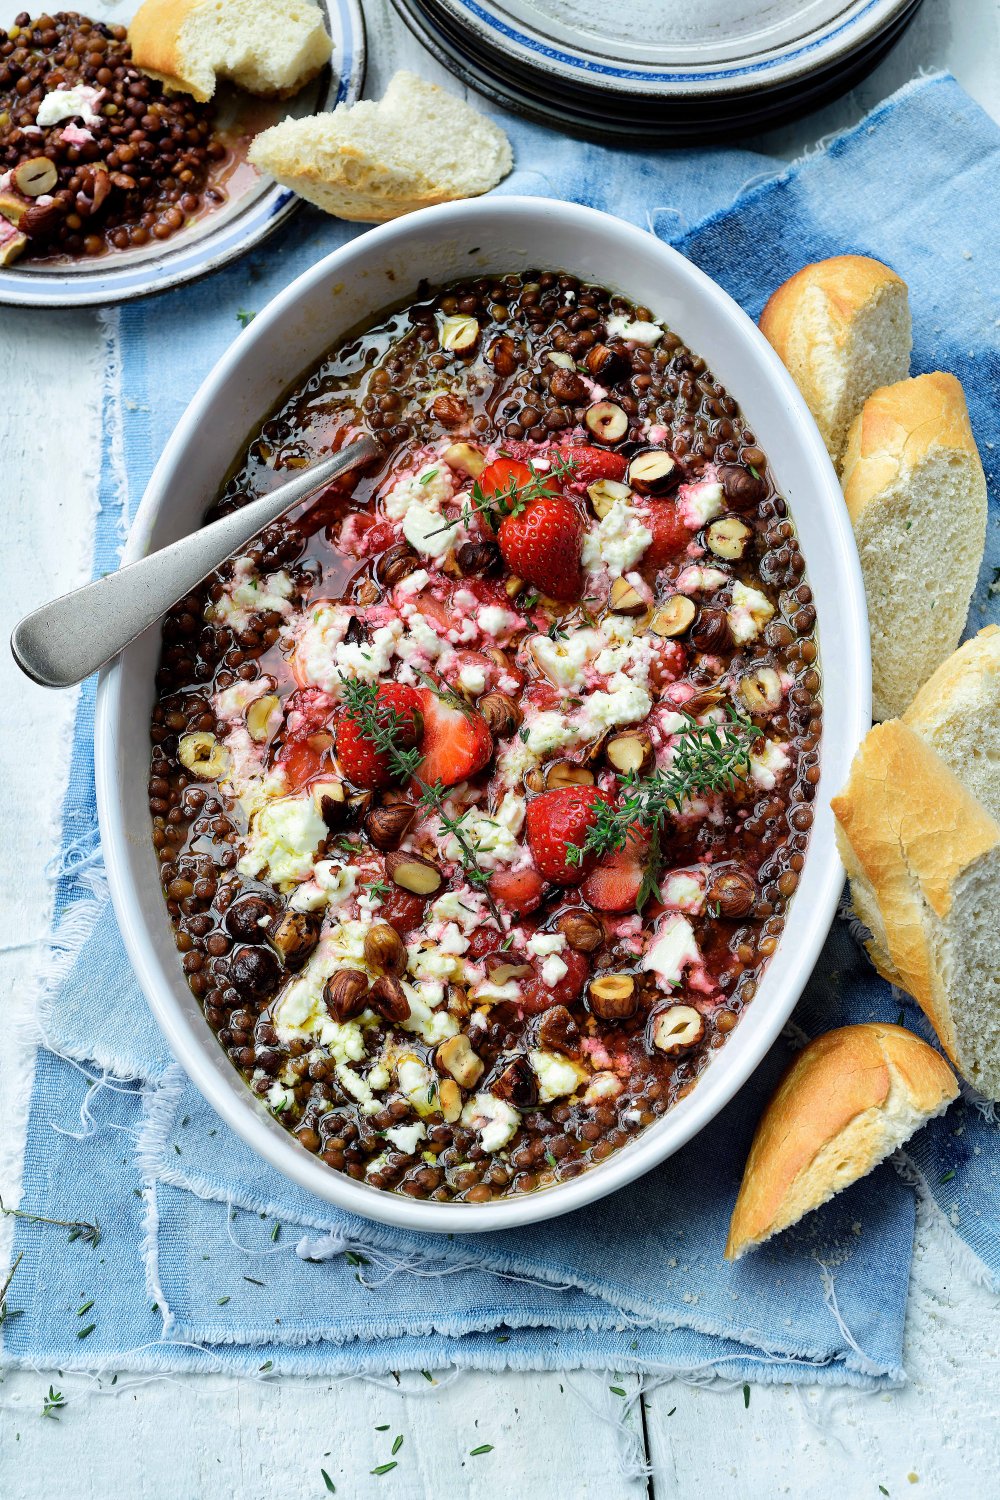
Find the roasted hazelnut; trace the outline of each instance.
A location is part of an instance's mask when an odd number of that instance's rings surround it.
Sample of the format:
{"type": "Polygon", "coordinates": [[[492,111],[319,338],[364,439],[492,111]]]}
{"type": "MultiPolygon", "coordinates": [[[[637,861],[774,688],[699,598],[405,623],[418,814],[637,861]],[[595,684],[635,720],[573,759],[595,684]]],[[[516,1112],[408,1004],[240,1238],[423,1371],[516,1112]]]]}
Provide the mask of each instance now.
{"type": "Polygon", "coordinates": [[[376,923],[365,934],[363,949],[365,962],[369,968],[389,976],[398,977],[405,973],[408,959],[407,949],[399,935],[392,926],[386,923],[376,923]]]}
{"type": "Polygon", "coordinates": [[[449,983],[447,990],[447,1006],[448,1012],[460,1021],[467,1019],[472,1012],[472,1003],[464,986],[453,983],[449,983]]]}
{"type": "Polygon", "coordinates": [[[485,966],[489,981],[501,986],[512,980],[517,980],[529,977],[533,972],[532,965],[528,962],[521,961],[501,952],[486,956],[485,966]]]}
{"type": "Polygon", "coordinates": [[[625,576],[614,579],[609,592],[608,607],[613,613],[625,616],[638,617],[647,611],[647,602],[641,593],[625,576]]]}
{"type": "Polygon", "coordinates": [[[480,336],[480,326],[475,318],[467,315],[458,314],[445,317],[439,329],[439,345],[444,350],[461,354],[468,354],[475,348],[480,336]]]}
{"type": "Polygon", "coordinates": [[[381,851],[390,851],[396,849],[413,824],[417,809],[409,803],[400,802],[389,805],[380,805],[369,808],[364,817],[363,830],[370,842],[381,851]]]}
{"type": "Polygon", "coordinates": [[[366,579],[358,586],[355,596],[356,602],[362,606],[368,606],[376,602],[382,594],[378,584],[372,579],[366,579]]]}
{"type": "Polygon", "coordinates": [[[274,954],[258,947],[245,946],[236,950],[230,962],[230,980],[241,995],[256,998],[263,998],[274,990],[280,980],[280,967],[274,954]]]}
{"type": "Polygon", "coordinates": [[[544,1012],[539,1023],[537,1035],[540,1046],[545,1049],[557,1051],[574,1058],[580,1055],[581,1038],[579,1030],[568,1009],[561,1005],[554,1005],[544,1012]]]}
{"type": "Polygon", "coordinates": [[[662,638],[674,638],[681,635],[689,628],[695,617],[696,607],[691,599],[681,594],[675,594],[656,610],[649,624],[649,630],[662,638]]]}
{"type": "Polygon", "coordinates": [[[437,1091],[439,1108],[444,1120],[448,1123],[453,1123],[459,1119],[463,1105],[461,1090],[453,1079],[447,1078],[441,1080],[437,1091]]]}
{"type": "Polygon", "coordinates": [[[626,1019],[634,1014],[638,1006],[638,990],[635,980],[630,974],[603,974],[589,982],[588,997],[592,1013],[605,1020],[615,1020],[626,1019]]]}
{"type": "Polygon", "coordinates": [[[276,694],[265,694],[252,702],[247,708],[245,717],[248,732],[255,743],[263,743],[269,738],[269,724],[273,713],[279,706],[280,700],[276,694]]]}
{"type": "Polygon", "coordinates": [[[440,888],[443,882],[441,871],[433,862],[415,854],[404,854],[397,851],[386,854],[386,871],[390,879],[399,887],[419,896],[429,896],[435,894],[440,888]]]}
{"type": "Polygon", "coordinates": [[[538,1083],[537,1078],[527,1059],[522,1055],[512,1060],[489,1086],[489,1092],[522,1110],[531,1108],[538,1102],[538,1083]]]}
{"type": "Polygon", "coordinates": [[[667,450],[650,448],[640,452],[631,459],[627,473],[628,484],[639,494],[656,495],[664,493],[676,485],[683,477],[681,469],[673,455],[667,450]]]}
{"type": "Polygon", "coordinates": [[[773,667],[757,665],[740,679],[739,688],[745,703],[752,714],[764,716],[771,714],[781,705],[783,695],[781,681],[777,672],[773,667]]]}
{"type": "Polygon", "coordinates": [[[328,1010],[335,1021],[342,1024],[357,1017],[369,1005],[369,984],[366,976],[360,970],[346,969],[337,972],[328,979],[324,988],[324,1000],[328,1010]]]}
{"type": "Polygon", "coordinates": [[[603,944],[605,937],[603,925],[599,918],[581,908],[562,913],[555,922],[556,930],[565,936],[568,946],[576,951],[587,953],[595,951],[603,944]]]}
{"type": "Polygon", "coordinates": [[[719,476],[727,503],[732,509],[745,511],[756,507],[767,492],[767,485],[763,477],[751,473],[748,468],[734,465],[726,465],[719,470],[719,476]]]}
{"type": "Polygon", "coordinates": [[[443,426],[447,428],[457,428],[467,423],[471,416],[471,412],[467,404],[459,397],[453,394],[446,393],[436,396],[431,405],[431,411],[435,419],[443,426]]]}
{"type": "Polygon", "coordinates": [[[410,1008],[401,984],[398,978],[385,974],[374,981],[368,996],[368,1004],[391,1024],[398,1024],[408,1019],[410,1014],[410,1008]]]}
{"type": "Polygon", "coordinates": [[[485,578],[498,575],[502,569],[502,557],[498,545],[488,541],[469,541],[462,544],[457,550],[455,555],[458,566],[462,575],[468,577],[477,576],[485,578]]]}
{"type": "Polygon", "coordinates": [[[178,760],[191,774],[201,780],[218,780],[228,771],[231,761],[228,749],[209,732],[199,731],[182,736],[178,745],[178,760]]]}
{"type": "Polygon", "coordinates": [[[379,582],[386,588],[394,587],[418,568],[419,560],[417,553],[405,542],[399,542],[386,550],[380,558],[376,566],[376,574],[379,582]]]}
{"type": "Polygon", "coordinates": [[[709,550],[716,556],[729,561],[735,561],[741,559],[753,534],[750,527],[736,516],[725,516],[714,522],[708,527],[705,538],[709,550]]]}
{"type": "Polygon", "coordinates": [[[733,641],[726,610],[720,607],[706,606],[700,608],[689,635],[692,644],[700,651],[712,654],[724,652],[732,647],[733,641]]]}
{"type": "Polygon", "coordinates": [[[678,1057],[689,1051],[701,1042],[705,1034],[705,1021],[700,1012],[688,1005],[671,1005],[653,1015],[651,1019],[651,1037],[654,1046],[668,1057],[678,1057]]]}
{"type": "Polygon", "coordinates": [[[344,828],[351,820],[352,811],[347,788],[342,781],[330,779],[319,784],[314,784],[314,794],[318,801],[320,813],[329,828],[335,830],[344,828]]]}
{"type": "Polygon", "coordinates": [[[47,204],[35,203],[25,209],[18,226],[23,233],[34,239],[45,239],[54,234],[61,224],[63,216],[62,206],[57,200],[47,204]]]}
{"type": "Polygon", "coordinates": [[[553,371],[549,384],[550,391],[557,400],[573,405],[579,404],[586,398],[588,391],[584,382],[574,370],[557,367],[553,371]]]}
{"type": "Polygon", "coordinates": [[[268,928],[267,936],[270,943],[287,968],[294,969],[302,965],[317,945],[321,928],[321,920],[318,913],[291,911],[285,911],[268,928]]]}
{"type": "Polygon", "coordinates": [[[467,443],[458,443],[448,446],[443,455],[443,459],[453,471],[474,479],[479,477],[485,465],[485,456],[479,449],[467,443]]]}
{"type": "Polygon", "coordinates": [[[746,870],[730,867],[712,871],[706,893],[706,904],[708,911],[728,920],[739,920],[749,915],[757,898],[756,884],[752,876],[746,870]]]}
{"type": "Polygon", "coordinates": [[[589,375],[602,384],[607,385],[615,384],[627,372],[628,362],[623,352],[604,344],[595,344],[588,351],[583,360],[589,375]]]}
{"type": "Polygon", "coordinates": [[[550,764],[544,774],[544,785],[546,790],[554,790],[574,786],[591,786],[595,784],[594,772],[587,767],[563,760],[550,764]]]}
{"type": "Polygon", "coordinates": [[[651,769],[654,761],[654,749],[649,735],[643,730],[632,730],[615,734],[606,741],[604,752],[607,760],[614,770],[623,775],[644,775],[651,769]]]}
{"type": "Polygon", "coordinates": [[[32,198],[51,193],[58,180],[58,172],[54,163],[48,157],[40,156],[23,162],[14,169],[13,182],[18,191],[28,197],[32,198]]]}
{"type": "Polygon", "coordinates": [[[0,243],[0,267],[14,263],[24,252],[29,244],[28,236],[19,232],[0,243]]]}
{"type": "Polygon", "coordinates": [[[609,479],[598,479],[589,485],[587,493],[593,510],[599,519],[604,519],[619,500],[628,500],[632,494],[629,486],[618,481],[609,479]]]}
{"type": "Polygon", "coordinates": [[[606,446],[617,444],[628,434],[628,417],[624,410],[616,404],[608,401],[600,401],[589,406],[584,414],[584,423],[591,436],[598,442],[606,446]]]}
{"type": "Polygon", "coordinates": [[[485,721],[493,737],[499,739],[508,737],[516,731],[522,720],[521,712],[517,704],[507,695],[498,691],[491,691],[483,696],[477,703],[478,711],[485,721]]]}
{"type": "Polygon", "coordinates": [[[249,894],[237,900],[228,908],[224,920],[224,924],[229,933],[237,940],[248,943],[264,943],[267,938],[267,929],[278,911],[278,902],[258,894],[249,894]]]}
{"type": "Polygon", "coordinates": [[[484,1073],[484,1065],[481,1059],[474,1051],[467,1036],[460,1032],[441,1043],[437,1048],[434,1057],[435,1064],[439,1071],[450,1074],[465,1089],[472,1089],[484,1073]]]}
{"type": "Polygon", "coordinates": [[[514,341],[509,335],[502,335],[491,346],[488,352],[488,357],[497,375],[502,378],[507,378],[513,374],[521,361],[521,353],[514,341]]]}

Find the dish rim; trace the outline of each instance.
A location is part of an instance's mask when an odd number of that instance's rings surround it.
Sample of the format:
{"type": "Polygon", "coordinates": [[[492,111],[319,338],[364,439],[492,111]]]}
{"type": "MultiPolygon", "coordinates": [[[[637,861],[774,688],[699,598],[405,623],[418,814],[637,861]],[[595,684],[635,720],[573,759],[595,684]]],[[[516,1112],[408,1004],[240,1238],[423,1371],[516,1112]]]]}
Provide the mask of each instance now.
{"type": "MultiPolygon", "coordinates": [[[[791,1015],[827,935],[845,879],[831,832],[813,828],[804,870],[817,867],[809,909],[793,901],[788,924],[800,929],[793,954],[786,931],[760,982],[765,991],[777,966],[781,987],[767,996],[765,1013],[758,993],[753,1028],[738,1027],[714,1059],[727,1057],[724,1070],[705,1069],[691,1093],[619,1151],[568,1182],[517,1197],[480,1204],[425,1202],[356,1182],[305,1151],[282,1126],[268,1116],[223,1052],[199,1010],[195,1024],[172,991],[181,973],[169,975],[150,939],[155,921],[170,922],[164,905],[145,913],[128,880],[129,844],[137,841],[126,825],[124,779],[117,774],[117,723],[128,707],[123,697],[121,659],[100,673],[95,714],[95,772],[99,818],[112,900],[128,956],[151,1009],[177,1061],[220,1116],[256,1152],[303,1190],[362,1218],[429,1233],[474,1233],[518,1227],[577,1210],[638,1178],[691,1140],[743,1088],[791,1015]]],[[[825,504],[836,553],[817,569],[803,545],[809,580],[833,567],[828,593],[836,592],[843,645],[830,655],[843,654],[851,670],[837,686],[844,699],[841,721],[834,730],[825,714],[818,792],[823,793],[837,746],[845,767],[870,725],[871,676],[867,618],[859,559],[833,466],[804,401],[771,346],[735,301],[697,266],[645,231],[589,207],[534,197],[493,196],[425,209],[373,230],[328,254],[284,288],[231,344],[201,384],[164,447],[130,529],[123,563],[145,554],[152,529],[168,499],[179,458],[246,359],[264,356],[284,317],[315,287],[335,283],[344,263],[429,229],[439,243],[465,234],[485,211],[533,228],[541,215],[557,215],[583,236],[598,223],[622,245],[660,258],[666,283],[707,300],[751,350],[769,377],[770,394],[795,421],[787,424],[813,482],[810,503],[825,504]]],[[[769,449],[769,458],[780,475],[781,459],[769,449]]]]}

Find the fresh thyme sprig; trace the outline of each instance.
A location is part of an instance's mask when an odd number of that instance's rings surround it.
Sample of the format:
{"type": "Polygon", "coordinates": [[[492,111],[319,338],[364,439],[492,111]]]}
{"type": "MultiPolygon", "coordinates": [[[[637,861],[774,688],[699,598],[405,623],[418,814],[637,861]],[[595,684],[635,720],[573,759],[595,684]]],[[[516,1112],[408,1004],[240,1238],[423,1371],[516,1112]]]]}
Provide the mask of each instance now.
{"type": "Polygon", "coordinates": [[[691,715],[683,713],[684,725],[677,733],[672,765],[647,777],[631,776],[623,778],[623,794],[617,805],[595,804],[595,819],[582,845],[567,847],[568,862],[579,864],[588,852],[603,857],[621,851],[643,831],[648,839],[644,874],[637,901],[639,912],[651,895],[657,895],[662,834],[669,814],[679,812],[693,797],[733,789],[750,768],[749,755],[762,732],[733,703],[726,703],[727,722],[699,724],[691,715]]]}
{"type": "Polygon", "coordinates": [[[10,1319],[20,1315],[18,1311],[14,1310],[8,1311],[7,1304],[7,1296],[15,1274],[23,1257],[23,1250],[18,1253],[0,1290],[0,1326],[10,1319]]]}
{"type": "MultiPolygon", "coordinates": [[[[393,708],[380,702],[376,684],[340,675],[346,712],[379,753],[386,756],[393,775],[402,780],[414,780],[420,788],[419,807],[439,817],[443,831],[454,837],[460,851],[462,864],[468,883],[484,895],[491,914],[500,930],[504,930],[502,915],[488,888],[490,875],[478,862],[477,854],[462,825],[467,811],[454,818],[444,809],[449,791],[438,782],[432,785],[419,776],[418,771],[423,758],[419,748],[406,749],[399,743],[410,732],[407,723],[393,708]]],[[[459,704],[458,695],[419,674],[423,682],[449,705],[459,704]]],[[[461,700],[462,711],[469,712],[468,705],[461,700]]]]}
{"type": "Polygon", "coordinates": [[[47,1397],[45,1397],[41,1415],[47,1417],[58,1420],[57,1412],[67,1404],[66,1398],[51,1385],[50,1385],[47,1397]]]}
{"type": "Polygon", "coordinates": [[[520,514],[531,502],[545,498],[554,498],[559,492],[551,487],[553,482],[570,479],[577,461],[570,457],[552,460],[550,469],[542,473],[536,472],[531,462],[527,464],[532,478],[527,483],[519,484],[515,475],[511,474],[505,486],[485,494],[478,479],[474,482],[471,493],[472,503],[465,503],[458,515],[426,535],[433,536],[457,526],[460,522],[468,526],[475,514],[496,513],[502,518],[520,514]]]}
{"type": "Polygon", "coordinates": [[[27,1222],[47,1224],[70,1229],[69,1242],[79,1239],[94,1248],[99,1242],[101,1236],[99,1226],[96,1221],[92,1223],[84,1221],[65,1221],[32,1214],[19,1209],[7,1208],[0,1197],[0,1214],[19,1218],[27,1222]]]}

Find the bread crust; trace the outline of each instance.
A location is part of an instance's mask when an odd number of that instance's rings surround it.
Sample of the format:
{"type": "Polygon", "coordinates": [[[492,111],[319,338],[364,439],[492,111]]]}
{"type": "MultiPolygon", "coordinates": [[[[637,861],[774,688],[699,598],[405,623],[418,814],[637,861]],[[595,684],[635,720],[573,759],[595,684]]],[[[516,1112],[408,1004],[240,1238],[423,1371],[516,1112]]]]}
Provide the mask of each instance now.
{"type": "Polygon", "coordinates": [[[954,375],[939,371],[907,379],[874,391],[849,429],[842,470],[843,491],[852,522],[855,526],[870,504],[898,479],[903,479],[936,449],[963,453],[973,460],[982,477],[982,466],[971,428],[963,387],[954,375]]]}
{"type": "Polygon", "coordinates": [[[773,292],[760,315],[759,327],[788,367],[797,328],[807,295],[814,288],[820,289],[827,299],[835,343],[841,348],[847,343],[853,317],[887,286],[897,285],[905,290],[906,283],[887,266],[873,258],[855,255],[841,255],[807,265],[797,272],[773,292]]]}
{"type": "Polygon", "coordinates": [[[846,787],[831,803],[837,824],[837,842],[851,881],[855,909],[874,935],[866,947],[880,975],[909,992],[924,1009],[949,1057],[961,1069],[955,1026],[937,962],[927,935],[926,906],[941,920],[950,913],[955,884],[964,871],[1000,843],[1000,827],[967,791],[946,764],[907,724],[889,719],[871,730],[855,757],[846,787]]]}
{"type": "Polygon", "coordinates": [[[129,26],[129,40],[135,65],[171,89],[191,94],[199,102],[205,102],[212,95],[194,91],[182,72],[179,54],[179,41],[183,25],[189,16],[204,0],[144,0],[129,26]]]}
{"type": "Polygon", "coordinates": [[[886,1112],[892,1095],[894,1111],[904,1110],[913,1117],[913,1130],[956,1098],[959,1089],[954,1074],[934,1048],[901,1027],[877,1022],[840,1028],[816,1038],[794,1059],[757,1126],[731,1222],[724,1256],[731,1260],[793,1223],[841,1189],[870,1171],[885,1155],[886,1112]],[[846,1174],[836,1147],[850,1127],[850,1140],[842,1140],[851,1157],[846,1174]]]}

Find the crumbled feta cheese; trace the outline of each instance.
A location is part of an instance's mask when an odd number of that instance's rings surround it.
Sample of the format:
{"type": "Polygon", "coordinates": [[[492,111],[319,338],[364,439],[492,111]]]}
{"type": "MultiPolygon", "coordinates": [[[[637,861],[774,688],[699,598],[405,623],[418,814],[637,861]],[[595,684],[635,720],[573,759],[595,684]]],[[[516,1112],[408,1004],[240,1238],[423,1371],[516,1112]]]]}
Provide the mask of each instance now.
{"type": "Polygon", "coordinates": [[[488,1093],[480,1093],[466,1103],[461,1116],[461,1123],[480,1132],[480,1142],[484,1150],[491,1153],[499,1150],[512,1138],[520,1123],[520,1116],[517,1110],[505,1102],[488,1093]]]}
{"type": "Polygon", "coordinates": [[[311,874],[317,849],[326,839],[328,830],[311,796],[276,799],[264,805],[255,816],[252,823],[246,851],[236,867],[243,876],[256,877],[266,868],[273,883],[301,882],[311,874]]]}
{"type": "Polygon", "coordinates": [[[606,321],[607,336],[620,338],[624,340],[649,346],[655,345],[663,336],[664,330],[662,326],[652,321],[631,320],[624,314],[612,314],[606,321]]]}
{"type": "Polygon", "coordinates": [[[583,539],[582,560],[584,568],[590,572],[605,567],[613,578],[617,578],[631,569],[649,546],[653,536],[635,510],[626,500],[622,499],[615,502],[599,524],[590,526],[583,539]]]}
{"type": "Polygon", "coordinates": [[[334,648],[332,659],[333,672],[326,682],[317,682],[332,694],[336,694],[342,688],[341,677],[349,677],[371,682],[377,681],[386,675],[394,651],[404,629],[401,621],[393,620],[373,630],[370,641],[351,642],[343,641],[334,648]]]}
{"type": "Polygon", "coordinates": [[[462,890],[449,889],[433,903],[428,912],[429,923],[444,922],[455,922],[467,933],[475,930],[482,922],[486,906],[485,897],[469,888],[462,890]]]}
{"type": "Polygon", "coordinates": [[[590,661],[600,651],[604,640],[598,631],[591,629],[580,629],[563,639],[553,639],[541,634],[532,638],[530,644],[531,653],[540,668],[555,685],[574,689],[582,682],[585,669],[590,661]]]}
{"type": "Polygon", "coordinates": [[[266,1096],[269,1105],[276,1112],[280,1113],[291,1107],[295,1101],[293,1089],[283,1086],[280,1082],[275,1082],[269,1088],[266,1096]]]}
{"type": "Polygon", "coordinates": [[[588,1077],[587,1070],[562,1054],[533,1048],[529,1053],[529,1061],[538,1079],[539,1085],[539,1099],[541,1103],[551,1102],[556,1098],[573,1094],[588,1077]]]}
{"type": "Polygon", "coordinates": [[[774,607],[762,592],[738,580],[733,586],[731,607],[726,611],[733,639],[740,645],[755,638],[763,626],[775,613],[774,607]]]}
{"type": "Polygon", "coordinates": [[[583,1097],[583,1103],[590,1105],[618,1096],[623,1091],[623,1084],[615,1073],[608,1071],[602,1071],[593,1075],[583,1097]]]}
{"type": "Polygon", "coordinates": [[[403,535],[414,549],[425,556],[438,557],[445,555],[452,547],[456,539],[456,528],[445,523],[440,510],[415,498],[410,504],[402,521],[403,535]]]}
{"type": "Polygon", "coordinates": [[[520,988],[516,980],[511,979],[502,984],[487,980],[482,981],[475,985],[472,991],[472,997],[476,1002],[488,1004],[517,1001],[520,997],[520,988]]]}
{"type": "Polygon", "coordinates": [[[772,790],[780,778],[789,768],[790,760],[786,747],[776,741],[766,740],[763,747],[751,752],[749,759],[753,780],[764,790],[772,790]]]}
{"type": "Polygon", "coordinates": [[[567,945],[566,937],[561,933],[545,933],[539,932],[532,935],[528,940],[526,944],[527,951],[534,956],[544,957],[564,951],[567,945]]]}
{"type": "Polygon", "coordinates": [[[408,1053],[397,1064],[397,1081],[400,1092],[406,1097],[418,1115],[424,1116],[433,1113],[439,1106],[437,1075],[415,1057],[408,1053]]]}
{"type": "Polygon", "coordinates": [[[399,1151],[409,1154],[415,1152],[418,1142],[426,1137],[427,1131],[423,1123],[416,1123],[389,1128],[385,1132],[385,1137],[395,1145],[399,1151]]]}
{"type": "Polygon", "coordinates": [[[369,1081],[344,1064],[336,1067],[336,1076],[342,1086],[361,1106],[363,1114],[371,1114],[376,1112],[382,1107],[374,1095],[369,1081]]]}
{"type": "Polygon", "coordinates": [[[704,907],[705,891],[703,879],[689,871],[677,871],[666,876],[661,882],[660,890],[665,907],[697,915],[704,907]]]}
{"type": "Polygon", "coordinates": [[[463,690],[475,697],[485,692],[486,682],[486,671],[483,666],[472,663],[467,663],[460,668],[459,675],[459,683],[463,690]]]}
{"type": "Polygon", "coordinates": [[[713,480],[705,480],[695,484],[681,486],[678,492],[678,507],[686,523],[692,530],[696,530],[719,515],[722,511],[724,502],[722,484],[713,480]]]}
{"type": "Polygon", "coordinates": [[[252,681],[239,680],[227,688],[216,693],[212,700],[214,710],[218,718],[225,721],[239,719],[250,704],[260,697],[273,690],[274,682],[270,677],[264,676],[252,681]]]}
{"type": "Polygon", "coordinates": [[[720,569],[709,566],[691,565],[684,568],[678,576],[675,585],[678,591],[685,594],[691,594],[699,592],[711,592],[721,587],[728,581],[729,575],[720,569]]]}
{"type": "Polygon", "coordinates": [[[670,915],[660,924],[653,941],[643,958],[642,967],[654,973],[663,987],[670,988],[680,983],[683,970],[686,966],[701,963],[701,956],[691,925],[684,916],[670,915]]]}
{"type": "Polygon", "coordinates": [[[586,696],[578,713],[579,731],[585,739],[596,738],[608,728],[623,724],[637,722],[647,717],[652,708],[652,700],[648,691],[642,684],[622,676],[619,681],[616,677],[610,691],[596,691],[586,696]]]}
{"type": "Polygon", "coordinates": [[[255,571],[253,561],[250,557],[239,557],[234,563],[232,576],[219,600],[211,604],[206,611],[206,617],[223,622],[237,632],[246,628],[255,613],[274,612],[286,617],[293,611],[289,599],[293,589],[292,580],[286,572],[280,571],[262,578],[255,571]]]}
{"type": "Polygon", "coordinates": [[[49,127],[75,117],[81,118],[88,127],[104,124],[95,107],[105,95],[105,89],[96,89],[87,85],[77,85],[72,87],[57,88],[44,96],[38,108],[35,123],[40,127],[49,127]]]}
{"type": "Polygon", "coordinates": [[[551,987],[556,985],[568,973],[568,966],[563,959],[554,954],[545,959],[541,967],[541,976],[544,983],[551,987]]]}
{"type": "MultiPolygon", "coordinates": [[[[409,947],[409,969],[416,979],[455,981],[461,982],[465,974],[465,966],[464,961],[459,954],[447,952],[439,945],[422,942],[409,947]]],[[[468,940],[461,938],[467,948],[468,940]]],[[[453,931],[458,932],[457,925],[453,931]]]]}
{"type": "MultiPolygon", "coordinates": [[[[510,863],[520,855],[520,847],[517,838],[524,820],[525,800],[513,793],[508,793],[495,814],[491,816],[474,808],[468,810],[461,819],[461,827],[464,839],[476,852],[479,862],[484,868],[491,869],[502,863],[510,863]]],[[[447,860],[458,861],[463,857],[461,847],[454,834],[449,834],[442,845],[442,854],[447,860]]]]}
{"type": "Polygon", "coordinates": [[[345,906],[353,895],[357,884],[358,872],[356,868],[330,861],[318,861],[315,866],[313,880],[302,886],[291,897],[289,904],[295,910],[315,910],[327,905],[334,909],[345,906]]]}
{"type": "Polygon", "coordinates": [[[388,492],[383,502],[385,513],[391,520],[401,520],[405,517],[414,503],[440,511],[442,504],[451,498],[454,492],[454,475],[446,464],[432,463],[423,466],[420,470],[397,481],[388,492]]]}
{"type": "Polygon", "coordinates": [[[523,619],[519,614],[497,605],[484,605],[478,611],[477,622],[481,631],[488,636],[501,638],[523,628],[523,619]]]}
{"type": "Polygon", "coordinates": [[[430,581],[430,575],[426,569],[418,568],[398,583],[395,590],[397,595],[407,596],[419,593],[430,581]]]}
{"type": "Polygon", "coordinates": [[[456,1019],[445,1009],[434,1009],[429,1002],[432,998],[439,1005],[444,993],[440,985],[436,986],[422,981],[417,987],[404,982],[403,988],[411,1011],[406,1021],[400,1023],[404,1029],[412,1032],[428,1045],[436,1045],[450,1036],[455,1035],[459,1029],[456,1019]]]}

